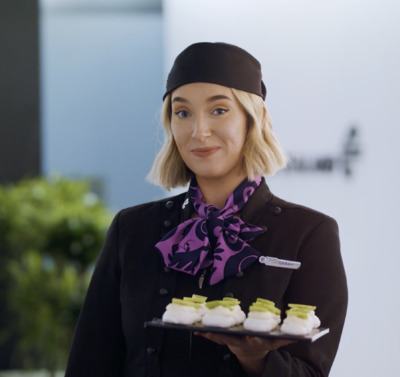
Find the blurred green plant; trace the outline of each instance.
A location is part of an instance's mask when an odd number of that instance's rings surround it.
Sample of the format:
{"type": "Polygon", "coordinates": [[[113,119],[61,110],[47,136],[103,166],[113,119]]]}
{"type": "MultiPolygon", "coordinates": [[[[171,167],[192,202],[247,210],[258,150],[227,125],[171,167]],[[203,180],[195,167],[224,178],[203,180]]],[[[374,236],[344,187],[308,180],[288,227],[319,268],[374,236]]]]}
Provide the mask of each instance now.
{"type": "Polygon", "coordinates": [[[104,241],[105,234],[112,217],[104,202],[91,190],[89,181],[73,180],[58,176],[51,178],[39,178],[22,181],[14,185],[0,186],[0,279],[6,287],[3,299],[7,305],[8,327],[0,332],[0,340],[12,335],[16,340],[16,349],[15,362],[26,368],[46,368],[53,372],[58,368],[64,367],[77,317],[90,279],[93,264],[104,241]]]}

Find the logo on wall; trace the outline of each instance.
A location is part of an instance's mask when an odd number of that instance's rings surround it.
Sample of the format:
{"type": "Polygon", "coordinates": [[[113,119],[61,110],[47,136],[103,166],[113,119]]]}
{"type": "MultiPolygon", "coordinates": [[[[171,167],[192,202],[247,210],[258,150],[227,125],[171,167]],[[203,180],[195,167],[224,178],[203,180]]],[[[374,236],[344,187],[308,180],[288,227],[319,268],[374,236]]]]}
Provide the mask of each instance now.
{"type": "Polygon", "coordinates": [[[294,171],[304,172],[305,171],[325,172],[342,171],[347,176],[352,176],[354,169],[354,164],[361,153],[359,137],[359,129],[355,126],[351,126],[347,133],[340,151],[337,156],[332,156],[312,158],[302,158],[294,156],[290,156],[290,162],[285,170],[289,172],[294,171]]]}

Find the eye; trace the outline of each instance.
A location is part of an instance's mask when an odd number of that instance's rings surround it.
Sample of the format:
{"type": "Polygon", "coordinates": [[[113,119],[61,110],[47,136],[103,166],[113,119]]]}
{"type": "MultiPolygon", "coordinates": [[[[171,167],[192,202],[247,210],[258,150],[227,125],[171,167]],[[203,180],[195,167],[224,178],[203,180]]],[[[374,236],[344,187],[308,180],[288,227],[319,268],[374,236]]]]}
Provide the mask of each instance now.
{"type": "Polygon", "coordinates": [[[215,115],[222,115],[228,112],[229,110],[222,108],[218,108],[214,109],[212,113],[215,115]]]}
{"type": "Polygon", "coordinates": [[[180,119],[182,119],[186,118],[190,116],[190,113],[188,111],[184,110],[181,110],[174,112],[176,116],[180,119]]]}

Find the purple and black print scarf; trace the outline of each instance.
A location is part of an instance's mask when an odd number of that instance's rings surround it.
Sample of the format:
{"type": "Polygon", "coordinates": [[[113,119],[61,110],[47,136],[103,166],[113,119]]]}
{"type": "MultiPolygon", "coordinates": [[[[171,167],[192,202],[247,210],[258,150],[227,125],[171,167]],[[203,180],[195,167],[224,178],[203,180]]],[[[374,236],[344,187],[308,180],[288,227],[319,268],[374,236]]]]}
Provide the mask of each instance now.
{"type": "Polygon", "coordinates": [[[213,206],[205,203],[194,176],[189,186],[189,196],[194,209],[200,216],[185,221],[165,235],[155,246],[161,253],[165,263],[169,268],[193,275],[197,274],[199,270],[211,267],[211,272],[208,284],[213,285],[226,278],[236,274],[258,259],[260,253],[251,247],[247,242],[262,234],[265,230],[250,224],[245,224],[239,217],[234,216],[245,204],[261,182],[261,177],[256,177],[254,181],[245,180],[229,195],[223,208],[220,210],[213,206]]]}

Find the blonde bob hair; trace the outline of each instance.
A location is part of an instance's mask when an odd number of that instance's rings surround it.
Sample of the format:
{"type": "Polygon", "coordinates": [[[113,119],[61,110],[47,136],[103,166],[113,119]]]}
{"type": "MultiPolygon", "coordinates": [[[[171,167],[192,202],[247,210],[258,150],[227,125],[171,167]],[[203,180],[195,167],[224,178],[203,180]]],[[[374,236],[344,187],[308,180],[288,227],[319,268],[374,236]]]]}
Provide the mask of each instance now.
{"type": "MultiPolygon", "coordinates": [[[[250,180],[254,179],[255,176],[272,175],[287,164],[288,159],[280,144],[274,135],[272,123],[263,100],[260,96],[243,91],[231,88],[234,95],[247,115],[247,133],[245,142],[243,148],[243,168],[250,180]]],[[[156,157],[147,178],[147,180],[168,190],[175,187],[186,185],[191,179],[193,174],[183,161],[177,148],[171,129],[171,94],[168,94],[164,100],[161,116],[162,123],[165,131],[165,139],[162,147],[156,157]]]]}

